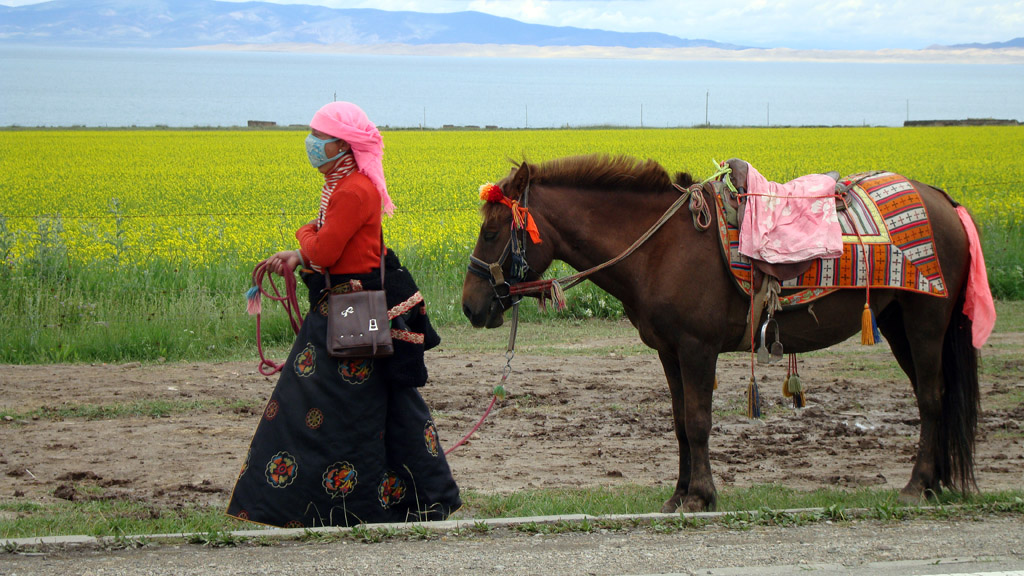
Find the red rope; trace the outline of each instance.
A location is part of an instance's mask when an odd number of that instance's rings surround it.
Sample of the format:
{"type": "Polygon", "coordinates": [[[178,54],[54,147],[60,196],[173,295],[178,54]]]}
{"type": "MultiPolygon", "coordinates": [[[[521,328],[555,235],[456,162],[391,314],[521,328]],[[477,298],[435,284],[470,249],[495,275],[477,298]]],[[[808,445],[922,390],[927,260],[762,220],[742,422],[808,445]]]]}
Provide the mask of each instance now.
{"type": "Polygon", "coordinates": [[[444,452],[446,456],[454,450],[465,443],[479,428],[492,410],[499,396],[495,395],[492,398],[490,403],[484,413],[474,427],[459,441],[444,452]]]}
{"type": "MultiPolygon", "coordinates": [[[[288,274],[284,276],[285,292],[283,296],[274,282],[266,260],[263,260],[255,267],[252,274],[253,286],[257,289],[256,298],[262,299],[264,297],[281,303],[288,315],[292,329],[297,335],[302,324],[302,319],[296,293],[296,280],[294,274],[288,274]],[[263,283],[266,278],[272,290],[273,294],[264,289],[263,283]]],[[[269,376],[281,371],[284,365],[283,361],[279,364],[267,359],[264,354],[261,342],[261,305],[257,305],[256,320],[256,340],[260,358],[258,370],[263,376],[269,376]]]]}

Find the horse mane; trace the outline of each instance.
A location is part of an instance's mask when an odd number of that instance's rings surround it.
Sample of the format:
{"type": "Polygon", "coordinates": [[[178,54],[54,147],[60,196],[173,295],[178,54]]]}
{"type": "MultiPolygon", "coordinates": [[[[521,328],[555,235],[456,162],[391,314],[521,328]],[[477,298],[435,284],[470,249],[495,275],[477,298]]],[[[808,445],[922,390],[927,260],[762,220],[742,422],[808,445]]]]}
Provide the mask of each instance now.
{"type": "MultiPolygon", "coordinates": [[[[643,160],[623,155],[615,155],[592,154],[557,158],[532,167],[532,181],[549,185],[563,185],[584,188],[610,188],[623,189],[641,192],[661,192],[671,187],[673,183],[664,167],[654,160],[643,160]]],[[[694,182],[689,173],[681,172],[676,175],[675,183],[686,188],[694,182]]]]}
{"type": "MultiPolygon", "coordinates": [[[[529,164],[531,181],[551,185],[572,186],[582,188],[611,188],[656,194],[671,189],[673,182],[664,168],[654,160],[643,160],[623,155],[592,154],[558,158],[538,164],[530,164],[525,159],[522,164],[529,164]]],[[[485,219],[497,218],[506,211],[498,203],[486,202],[480,208],[485,219]]],[[[673,183],[682,188],[689,188],[695,181],[688,172],[677,172],[673,183]]],[[[499,181],[499,186],[505,191],[520,164],[510,160],[514,167],[509,175],[499,181]]]]}

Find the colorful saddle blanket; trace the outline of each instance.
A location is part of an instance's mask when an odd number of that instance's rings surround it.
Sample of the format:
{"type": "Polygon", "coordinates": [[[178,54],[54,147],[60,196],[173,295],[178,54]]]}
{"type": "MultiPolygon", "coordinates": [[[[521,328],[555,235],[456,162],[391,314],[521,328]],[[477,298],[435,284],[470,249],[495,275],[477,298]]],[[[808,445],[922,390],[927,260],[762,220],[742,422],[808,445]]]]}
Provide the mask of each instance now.
{"type": "MultiPolygon", "coordinates": [[[[855,183],[845,196],[847,208],[838,212],[843,235],[843,252],[840,257],[816,259],[805,273],[782,283],[781,305],[786,306],[808,303],[840,289],[869,287],[907,290],[940,296],[947,294],[927,212],[919,194],[905,177],[887,172],[854,174],[840,181],[855,183]]],[[[737,284],[748,295],[753,292],[753,276],[751,261],[738,250],[739,229],[727,222],[721,196],[716,194],[719,228],[724,254],[737,284]]]]}

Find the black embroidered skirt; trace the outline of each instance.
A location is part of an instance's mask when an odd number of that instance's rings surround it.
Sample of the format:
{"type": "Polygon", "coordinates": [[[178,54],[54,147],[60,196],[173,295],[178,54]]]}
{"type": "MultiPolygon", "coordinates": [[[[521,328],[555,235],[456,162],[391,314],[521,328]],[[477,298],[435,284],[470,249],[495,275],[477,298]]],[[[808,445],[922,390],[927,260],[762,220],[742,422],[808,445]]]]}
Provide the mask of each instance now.
{"type": "Polygon", "coordinates": [[[339,360],[328,355],[325,348],[326,316],[314,305],[307,315],[254,435],[226,511],[229,516],[278,527],[350,526],[365,523],[443,520],[461,506],[459,491],[447,463],[429,409],[415,387],[393,385],[388,376],[390,359],[339,360]]]}

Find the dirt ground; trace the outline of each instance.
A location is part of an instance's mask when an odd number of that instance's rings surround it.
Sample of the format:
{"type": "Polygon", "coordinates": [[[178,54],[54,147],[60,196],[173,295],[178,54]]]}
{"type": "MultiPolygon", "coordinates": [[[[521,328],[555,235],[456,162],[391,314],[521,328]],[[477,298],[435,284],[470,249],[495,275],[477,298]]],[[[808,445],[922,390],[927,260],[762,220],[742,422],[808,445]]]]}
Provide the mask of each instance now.
{"type": "MultiPolygon", "coordinates": [[[[264,405],[277,379],[260,376],[254,363],[0,366],[0,410],[12,415],[0,421],[0,501],[49,501],[55,499],[136,499],[160,508],[225,503],[264,405]],[[71,406],[124,406],[159,402],[194,403],[194,408],[165,416],[61,417],[58,411],[71,406]]],[[[448,456],[461,488],[491,492],[536,488],[675,484],[678,463],[667,389],[656,356],[587,352],[607,348],[608,341],[577,344],[567,356],[516,355],[507,387],[509,393],[470,441],[448,456]]],[[[808,408],[795,411],[780,393],[786,363],[757,368],[766,417],[756,421],[745,418],[745,391],[750,372],[749,356],[733,353],[720,358],[712,440],[712,464],[718,489],[774,482],[797,489],[871,486],[901,489],[909,477],[916,446],[919,422],[913,396],[884,345],[867,348],[852,340],[825,352],[801,357],[800,373],[807,392],[808,408]]],[[[1024,488],[1024,361],[987,363],[982,375],[982,404],[976,458],[978,486],[984,491],[1024,488]]],[[[505,363],[504,355],[456,352],[441,348],[427,354],[431,380],[422,392],[432,410],[445,448],[463,436],[481,416],[505,363]]],[[[994,334],[988,346],[1024,350],[1024,333],[994,334]]]]}

